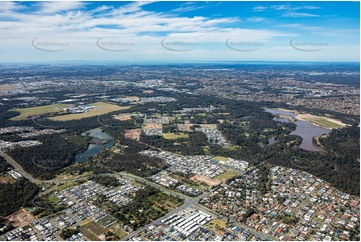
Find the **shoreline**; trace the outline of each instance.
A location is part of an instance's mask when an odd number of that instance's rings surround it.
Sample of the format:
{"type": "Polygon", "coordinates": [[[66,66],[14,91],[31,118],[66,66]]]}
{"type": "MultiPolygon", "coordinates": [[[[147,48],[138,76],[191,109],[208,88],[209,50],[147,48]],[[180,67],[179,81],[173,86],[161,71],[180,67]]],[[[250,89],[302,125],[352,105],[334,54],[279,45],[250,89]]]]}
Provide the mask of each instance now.
{"type": "MultiPolygon", "coordinates": [[[[295,115],[296,116],[291,118],[293,118],[300,121],[310,122],[312,124],[318,127],[320,127],[329,130],[337,129],[342,128],[349,126],[349,125],[342,122],[342,121],[324,116],[317,116],[307,113],[300,113],[300,112],[296,110],[292,110],[281,108],[275,108],[278,110],[282,111],[289,112],[295,115]],[[328,121],[336,124],[341,126],[343,127],[334,128],[319,124],[309,119],[305,118],[306,117],[310,117],[318,118],[316,117],[322,118],[328,121]]],[[[292,122],[291,119],[290,121],[292,122]]]]}

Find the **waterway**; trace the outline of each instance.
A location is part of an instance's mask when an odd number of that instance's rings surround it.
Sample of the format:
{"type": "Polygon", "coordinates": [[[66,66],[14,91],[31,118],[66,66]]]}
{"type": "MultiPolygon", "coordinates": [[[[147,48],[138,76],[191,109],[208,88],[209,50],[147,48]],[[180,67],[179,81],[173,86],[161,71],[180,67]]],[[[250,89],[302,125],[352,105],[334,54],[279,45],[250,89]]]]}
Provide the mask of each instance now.
{"type": "Polygon", "coordinates": [[[84,162],[88,160],[89,158],[93,157],[99,153],[104,149],[108,149],[114,145],[114,138],[110,136],[110,135],[103,131],[99,128],[96,128],[83,133],[81,135],[85,137],[86,136],[92,137],[91,142],[86,150],[75,157],[75,162],[84,162]]]}
{"type": "MultiPolygon", "coordinates": [[[[297,121],[293,122],[296,124],[296,130],[292,131],[289,135],[296,135],[301,137],[302,141],[300,145],[300,148],[310,151],[321,151],[321,148],[314,143],[313,141],[313,137],[319,136],[324,134],[328,134],[332,131],[315,125],[310,122],[297,120],[297,121]]],[[[296,119],[296,115],[294,113],[281,110],[267,108],[265,111],[274,114],[285,116],[289,116],[296,119]]],[[[286,118],[282,118],[274,117],[273,121],[274,120],[281,122],[289,123],[291,121],[290,120],[286,118]]]]}

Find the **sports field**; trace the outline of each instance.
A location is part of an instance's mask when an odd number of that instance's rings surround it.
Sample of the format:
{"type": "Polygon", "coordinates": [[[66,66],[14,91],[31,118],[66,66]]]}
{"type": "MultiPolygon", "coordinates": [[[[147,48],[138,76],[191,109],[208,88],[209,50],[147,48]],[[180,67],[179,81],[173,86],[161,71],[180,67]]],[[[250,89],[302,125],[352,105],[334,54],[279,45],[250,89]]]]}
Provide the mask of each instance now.
{"type": "Polygon", "coordinates": [[[222,161],[226,161],[229,159],[226,157],[221,156],[217,156],[213,158],[215,160],[222,161]]]}
{"type": "Polygon", "coordinates": [[[51,120],[56,121],[60,121],[79,120],[85,118],[87,118],[105,114],[116,111],[123,110],[130,108],[130,106],[120,106],[103,102],[95,102],[97,103],[87,104],[90,106],[95,106],[95,108],[86,112],[77,114],[71,114],[61,115],[49,118],[51,120]]]}
{"type": "Polygon", "coordinates": [[[163,138],[166,139],[171,140],[183,138],[188,138],[188,134],[184,133],[174,134],[176,133],[163,133],[163,138]]]}
{"type": "Polygon", "coordinates": [[[37,115],[41,115],[50,113],[54,113],[62,111],[64,107],[65,108],[69,106],[65,104],[51,104],[53,105],[48,105],[35,107],[27,108],[21,108],[15,109],[12,111],[16,111],[21,113],[17,116],[10,119],[12,120],[22,120],[26,119],[31,116],[37,115]]]}
{"type": "Polygon", "coordinates": [[[238,173],[240,172],[238,172],[234,170],[227,170],[227,171],[219,175],[212,179],[216,180],[225,181],[234,177],[240,174],[238,173]]]}

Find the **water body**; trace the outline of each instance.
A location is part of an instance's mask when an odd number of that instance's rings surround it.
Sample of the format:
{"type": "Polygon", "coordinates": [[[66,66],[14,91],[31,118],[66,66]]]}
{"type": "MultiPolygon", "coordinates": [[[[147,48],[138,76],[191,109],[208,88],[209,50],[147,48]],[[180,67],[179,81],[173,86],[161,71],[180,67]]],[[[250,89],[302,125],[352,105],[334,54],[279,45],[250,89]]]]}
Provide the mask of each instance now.
{"type": "Polygon", "coordinates": [[[290,116],[294,118],[297,116],[293,113],[282,110],[281,110],[266,108],[265,111],[270,113],[275,114],[281,115],[290,116]]]}
{"type": "Polygon", "coordinates": [[[114,138],[109,135],[105,132],[100,129],[101,128],[97,128],[88,131],[81,134],[83,136],[87,136],[92,137],[92,138],[91,142],[86,150],[75,157],[75,162],[84,162],[88,160],[88,158],[92,157],[96,155],[102,151],[103,149],[107,149],[113,146],[114,144],[114,138]]]}
{"type": "MultiPolygon", "coordinates": [[[[319,136],[324,134],[328,134],[332,131],[315,125],[310,122],[297,120],[295,123],[296,125],[296,130],[291,132],[290,135],[296,135],[302,137],[302,141],[299,147],[305,150],[312,151],[321,151],[320,147],[317,146],[313,141],[313,137],[319,136]]],[[[264,111],[274,114],[289,116],[294,118],[297,116],[293,113],[281,110],[271,109],[268,108],[264,111]]],[[[284,118],[279,118],[275,117],[274,120],[281,122],[289,123],[290,121],[288,119],[284,118]]]]}
{"type": "Polygon", "coordinates": [[[303,138],[300,147],[301,148],[305,150],[314,151],[321,151],[321,150],[313,141],[313,137],[319,136],[325,134],[327,134],[331,132],[331,130],[325,129],[318,126],[312,124],[312,123],[304,121],[296,121],[295,124],[297,125],[296,130],[291,132],[290,135],[297,135],[303,138]]]}

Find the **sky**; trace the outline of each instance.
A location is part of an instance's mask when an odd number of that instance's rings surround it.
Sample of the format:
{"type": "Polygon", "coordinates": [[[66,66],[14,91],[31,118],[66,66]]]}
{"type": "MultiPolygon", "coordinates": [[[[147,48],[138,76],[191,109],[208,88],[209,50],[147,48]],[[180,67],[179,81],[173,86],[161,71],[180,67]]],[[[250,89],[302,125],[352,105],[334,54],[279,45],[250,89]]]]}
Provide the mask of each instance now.
{"type": "Polygon", "coordinates": [[[56,1],[58,2],[0,2],[0,63],[43,63],[83,61],[135,63],[144,62],[150,63],[165,62],[208,62],[231,61],[299,61],[360,62],[360,3],[356,1],[352,2],[285,2],[281,1],[273,2],[258,1],[248,2],[91,2],[56,1]]]}

